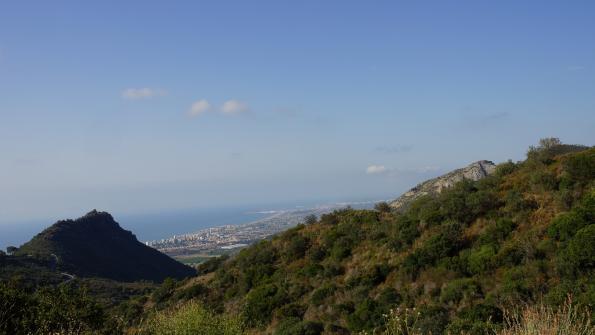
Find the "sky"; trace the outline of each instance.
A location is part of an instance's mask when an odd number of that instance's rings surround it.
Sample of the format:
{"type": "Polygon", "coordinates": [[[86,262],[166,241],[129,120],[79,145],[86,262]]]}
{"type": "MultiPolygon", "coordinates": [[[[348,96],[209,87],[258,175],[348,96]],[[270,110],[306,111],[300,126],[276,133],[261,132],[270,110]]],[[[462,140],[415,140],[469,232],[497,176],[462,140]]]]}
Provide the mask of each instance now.
{"type": "Polygon", "coordinates": [[[0,5],[0,227],[31,220],[79,216],[93,208],[131,214],[180,209],[320,200],[391,199],[423,180],[483,158],[497,162],[523,159],[527,148],[543,137],[559,137],[563,142],[595,145],[595,1],[216,1],[2,1],[0,5]]]}

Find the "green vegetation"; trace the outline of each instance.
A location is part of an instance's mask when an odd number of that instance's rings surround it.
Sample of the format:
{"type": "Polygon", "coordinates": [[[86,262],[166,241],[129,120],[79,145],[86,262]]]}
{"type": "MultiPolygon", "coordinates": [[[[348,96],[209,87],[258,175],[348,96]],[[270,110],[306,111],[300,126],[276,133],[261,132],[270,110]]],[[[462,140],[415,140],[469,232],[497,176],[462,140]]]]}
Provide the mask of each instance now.
{"type": "Polygon", "coordinates": [[[382,203],[374,211],[346,209],[322,216],[318,222],[305,224],[243,250],[234,256],[201,272],[198,298],[211,310],[239,314],[248,328],[255,332],[272,332],[276,334],[316,334],[325,333],[390,332],[385,316],[392,311],[416,308],[415,330],[424,334],[456,333],[489,334],[506,325],[503,307],[542,300],[552,308],[563,305],[567,294],[573,294],[578,307],[592,310],[595,303],[595,286],[593,282],[595,263],[595,182],[595,149],[564,145],[548,139],[529,151],[527,160],[519,163],[507,162],[498,166],[496,174],[476,182],[463,181],[437,196],[420,197],[403,213],[392,212],[382,203]]]}
{"type": "Polygon", "coordinates": [[[132,332],[139,335],[189,335],[193,334],[210,335],[234,335],[241,334],[243,330],[242,324],[238,318],[229,317],[224,315],[217,315],[210,312],[199,303],[195,301],[190,301],[170,310],[159,312],[153,315],[137,329],[132,332]]]}
{"type": "MultiPolygon", "coordinates": [[[[382,203],[373,210],[346,209],[306,220],[304,224],[244,249],[234,255],[210,259],[197,267],[198,276],[183,280],[167,279],[155,290],[148,284],[127,288],[123,294],[100,295],[112,284],[77,279],[67,283],[50,270],[37,283],[46,281],[47,291],[24,288],[15,291],[7,282],[1,286],[2,301],[23,306],[15,324],[0,320],[5,333],[23,334],[40,320],[46,320],[52,330],[63,331],[56,326],[69,324],[41,300],[59,304],[64,286],[72,287],[71,300],[82,307],[68,316],[78,327],[92,333],[125,331],[130,334],[358,334],[593,334],[592,315],[595,298],[595,148],[560,144],[556,139],[546,139],[530,149],[524,162],[500,164],[493,175],[475,182],[463,181],[438,195],[420,197],[403,212],[395,212],[382,203]],[[42,310],[29,313],[27,306],[41,305],[42,310]],[[528,306],[519,311],[509,309],[515,306],[528,306]],[[571,306],[567,300],[570,294],[574,298],[571,306]]],[[[20,271],[25,263],[32,269],[52,267],[51,259],[26,257],[18,250],[16,256],[0,255],[0,260],[11,275],[30,276],[33,271],[20,271]]]]}
{"type": "Polygon", "coordinates": [[[57,287],[46,287],[36,290],[29,290],[21,286],[16,282],[0,283],[0,334],[109,334],[119,331],[118,325],[112,322],[98,302],[88,295],[85,291],[69,285],[65,285],[57,287]]]}

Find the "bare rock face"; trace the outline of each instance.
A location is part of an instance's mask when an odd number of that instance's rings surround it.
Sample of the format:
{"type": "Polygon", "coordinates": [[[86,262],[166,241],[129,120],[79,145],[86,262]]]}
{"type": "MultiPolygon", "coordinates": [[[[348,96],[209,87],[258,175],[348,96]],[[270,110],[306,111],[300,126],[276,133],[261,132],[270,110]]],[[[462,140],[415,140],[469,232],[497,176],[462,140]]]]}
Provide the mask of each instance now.
{"type": "Polygon", "coordinates": [[[416,186],[405,193],[395,200],[390,203],[391,207],[399,211],[406,209],[415,199],[428,194],[433,195],[439,194],[444,190],[463,180],[468,180],[477,181],[491,174],[495,171],[496,166],[492,161],[482,160],[473,163],[463,168],[455,170],[433,179],[428,180],[416,186]]]}

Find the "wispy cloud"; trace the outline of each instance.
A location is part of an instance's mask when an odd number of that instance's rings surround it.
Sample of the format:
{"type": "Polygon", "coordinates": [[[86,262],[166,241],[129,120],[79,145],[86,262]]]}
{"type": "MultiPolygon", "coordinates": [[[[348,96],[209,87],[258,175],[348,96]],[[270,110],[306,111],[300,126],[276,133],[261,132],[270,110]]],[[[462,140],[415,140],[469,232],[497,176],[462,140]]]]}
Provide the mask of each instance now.
{"type": "Polygon", "coordinates": [[[366,174],[371,175],[383,175],[394,178],[399,177],[415,175],[422,175],[431,174],[437,172],[441,170],[441,168],[436,166],[426,166],[417,168],[409,169],[399,169],[389,168],[383,165],[371,165],[366,168],[366,174]]]}
{"type": "Polygon", "coordinates": [[[505,111],[500,112],[484,113],[477,113],[462,115],[462,125],[466,128],[471,127],[474,129],[481,129],[497,125],[502,126],[511,118],[511,114],[505,111]]]}
{"type": "Polygon", "coordinates": [[[248,105],[243,102],[233,99],[224,102],[220,110],[222,114],[230,115],[239,114],[248,111],[248,105]]]}
{"type": "Polygon", "coordinates": [[[125,99],[133,100],[148,99],[152,98],[166,95],[167,93],[166,91],[161,89],[145,88],[128,88],[121,92],[121,97],[125,99]]]}
{"type": "Polygon", "coordinates": [[[568,71],[575,72],[584,70],[586,68],[583,66],[578,65],[574,65],[572,66],[568,66],[567,69],[568,71]]]}
{"type": "Polygon", "coordinates": [[[376,148],[377,151],[388,154],[392,154],[410,152],[414,146],[410,145],[396,145],[394,146],[380,146],[376,148]]]}
{"type": "Polygon", "coordinates": [[[211,109],[211,105],[210,104],[207,100],[203,99],[196,101],[191,105],[191,106],[188,112],[188,115],[194,117],[203,114],[211,109]]]}
{"type": "Polygon", "coordinates": [[[385,174],[389,172],[389,170],[383,165],[369,165],[366,170],[366,174],[375,175],[381,174],[385,174]]]}

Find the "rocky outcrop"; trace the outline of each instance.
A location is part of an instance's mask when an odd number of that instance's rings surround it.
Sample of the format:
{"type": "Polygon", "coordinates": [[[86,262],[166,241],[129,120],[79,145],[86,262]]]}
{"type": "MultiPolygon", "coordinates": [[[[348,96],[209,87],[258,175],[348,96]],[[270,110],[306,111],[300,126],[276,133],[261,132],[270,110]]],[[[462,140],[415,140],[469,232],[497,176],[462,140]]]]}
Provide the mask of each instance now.
{"type": "Polygon", "coordinates": [[[445,189],[451,187],[458,182],[465,180],[477,181],[493,173],[496,167],[494,163],[486,160],[482,160],[473,163],[463,168],[455,170],[433,179],[428,180],[416,186],[405,193],[389,204],[394,209],[401,211],[405,209],[416,199],[425,195],[434,195],[439,194],[445,189]]]}

